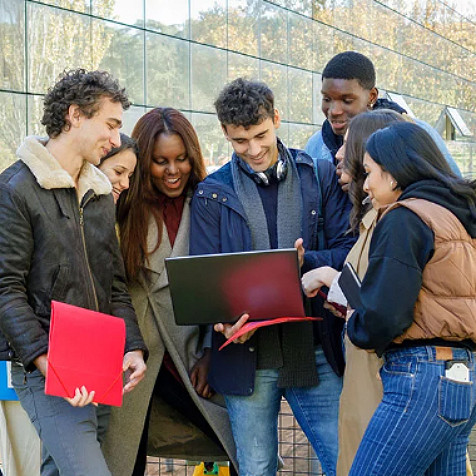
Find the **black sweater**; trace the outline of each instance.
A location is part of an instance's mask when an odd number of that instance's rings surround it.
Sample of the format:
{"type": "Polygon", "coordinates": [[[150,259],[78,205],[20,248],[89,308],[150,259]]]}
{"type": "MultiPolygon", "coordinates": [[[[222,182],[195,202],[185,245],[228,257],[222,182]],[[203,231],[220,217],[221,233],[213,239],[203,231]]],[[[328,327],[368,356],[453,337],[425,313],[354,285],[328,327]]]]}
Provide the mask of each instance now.
{"type": "MultiPolygon", "coordinates": [[[[348,336],[356,346],[366,349],[375,349],[379,356],[389,347],[394,339],[402,334],[412,324],[414,307],[422,284],[422,272],[427,262],[431,259],[434,249],[434,235],[430,228],[412,211],[403,207],[398,207],[387,214],[377,225],[370,245],[368,270],[363,280],[361,291],[362,308],[356,309],[347,324],[348,336]]],[[[411,184],[400,197],[400,201],[412,197],[425,199],[443,206],[456,215],[471,236],[476,237],[476,218],[468,206],[466,201],[455,195],[441,183],[429,180],[411,184]]]]}

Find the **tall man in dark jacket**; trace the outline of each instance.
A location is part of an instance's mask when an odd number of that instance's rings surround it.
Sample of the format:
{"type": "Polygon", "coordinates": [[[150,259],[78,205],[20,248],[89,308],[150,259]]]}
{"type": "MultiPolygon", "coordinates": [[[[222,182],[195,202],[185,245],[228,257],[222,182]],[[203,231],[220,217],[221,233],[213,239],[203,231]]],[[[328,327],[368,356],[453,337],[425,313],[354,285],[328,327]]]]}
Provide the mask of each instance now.
{"type": "MultiPolygon", "coordinates": [[[[355,239],[347,235],[349,204],[337,183],[333,165],[326,161],[318,161],[319,188],[312,159],[302,151],[289,149],[276,137],[276,130],[280,124],[279,112],[275,109],[273,93],[265,84],[238,79],[224,87],[215,104],[224,134],[234,149],[232,160],[199,185],[192,201],[190,254],[201,254],[297,247],[305,270],[326,265],[340,268],[355,239]],[[318,225],[323,220],[325,243],[318,244],[318,225]]],[[[341,337],[342,324],[330,314],[315,327],[310,323],[297,323],[263,328],[241,339],[242,345],[230,345],[218,353],[218,348],[227,336],[243,324],[246,315],[235,325],[217,325],[212,338],[212,359],[209,380],[212,387],[225,396],[236,445],[240,475],[271,476],[277,472],[277,423],[281,397],[286,397],[295,415],[317,453],[327,475],[334,475],[337,457],[337,419],[342,370],[341,337]]],[[[316,299],[313,303],[315,315],[322,315],[320,304],[316,299]]]]}
{"type": "Polygon", "coordinates": [[[95,166],[110,149],[120,145],[119,129],[122,123],[122,112],[130,105],[123,89],[106,72],[77,70],[65,73],[62,79],[46,94],[43,121],[49,137],[45,139],[28,137],[17,151],[19,160],[0,175],[0,317],[0,330],[17,358],[12,366],[12,381],[21,403],[43,441],[42,475],[110,476],[97,439],[97,420],[94,406],[90,404],[94,397],[93,389],[78,388],[73,398],[52,397],[44,394],[51,306],[52,299],[82,307],[115,315],[124,319],[127,333],[124,362],[127,378],[124,390],[129,391],[143,378],[145,370],[144,355],[146,350],[125,283],[123,267],[115,232],[114,205],[109,181],[95,166]]]}

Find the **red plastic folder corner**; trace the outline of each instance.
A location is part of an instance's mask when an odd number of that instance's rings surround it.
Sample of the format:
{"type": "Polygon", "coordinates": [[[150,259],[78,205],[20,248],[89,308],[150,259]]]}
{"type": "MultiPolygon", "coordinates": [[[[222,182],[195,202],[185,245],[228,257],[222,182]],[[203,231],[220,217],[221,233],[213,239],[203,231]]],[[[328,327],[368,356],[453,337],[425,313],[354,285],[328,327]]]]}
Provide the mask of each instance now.
{"type": "Polygon", "coordinates": [[[248,322],[244,324],[242,328],[236,332],[224,343],[220,346],[219,351],[221,351],[225,347],[244,334],[253,330],[261,327],[265,327],[278,324],[287,323],[307,321],[312,321],[323,320],[319,317],[281,317],[279,318],[271,319],[267,320],[259,321],[248,322]]]}
{"type": "Polygon", "coordinates": [[[122,373],[126,331],[124,321],[120,318],[59,302],[52,301],[48,357],[48,367],[46,379],[45,394],[63,397],[73,397],[75,389],[84,385],[89,392],[95,391],[94,402],[117,406],[122,406],[122,390],[123,386],[122,373]]]}

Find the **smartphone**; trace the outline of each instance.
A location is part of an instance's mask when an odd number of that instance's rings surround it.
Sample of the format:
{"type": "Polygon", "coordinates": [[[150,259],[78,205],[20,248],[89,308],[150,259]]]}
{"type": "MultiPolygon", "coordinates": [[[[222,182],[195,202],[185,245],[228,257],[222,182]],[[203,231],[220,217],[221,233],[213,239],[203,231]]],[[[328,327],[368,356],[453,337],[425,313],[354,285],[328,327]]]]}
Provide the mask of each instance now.
{"type": "Polygon", "coordinates": [[[342,272],[338,280],[338,283],[348,302],[348,303],[352,309],[356,309],[363,306],[362,305],[360,294],[361,282],[358,276],[353,267],[350,263],[346,263],[343,268],[342,272]]]}
{"type": "Polygon", "coordinates": [[[458,382],[470,382],[470,374],[469,369],[467,365],[467,362],[463,361],[450,360],[445,362],[445,377],[451,380],[458,382]]]}

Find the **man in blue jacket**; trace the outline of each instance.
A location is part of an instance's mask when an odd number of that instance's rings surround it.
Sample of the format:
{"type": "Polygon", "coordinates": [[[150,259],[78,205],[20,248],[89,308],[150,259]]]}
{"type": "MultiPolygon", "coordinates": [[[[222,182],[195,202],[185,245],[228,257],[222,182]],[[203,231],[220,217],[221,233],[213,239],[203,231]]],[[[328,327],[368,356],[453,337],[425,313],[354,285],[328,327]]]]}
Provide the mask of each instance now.
{"type": "MultiPolygon", "coordinates": [[[[326,265],[340,268],[355,240],[347,234],[350,204],[338,185],[333,165],[327,161],[317,161],[317,180],[313,160],[304,151],[289,149],[277,138],[276,131],[280,124],[279,112],[275,109],[273,92],[265,84],[240,78],[227,85],[214,103],[224,133],[234,150],[231,161],[207,178],[198,186],[192,202],[190,254],[206,254],[297,247],[301,258],[303,271],[326,265]],[[319,223],[324,225],[321,243],[317,243],[319,223]]],[[[225,396],[236,445],[240,475],[275,476],[277,469],[277,423],[281,397],[285,396],[317,454],[327,475],[335,475],[337,455],[337,420],[343,363],[341,341],[342,322],[322,310],[321,302],[313,300],[313,315],[324,315],[324,320],[316,325],[307,322],[266,327],[239,340],[242,345],[230,345],[218,353],[218,348],[230,334],[244,323],[246,315],[233,326],[217,324],[212,337],[212,359],[209,378],[210,385],[225,396]]]]}
{"type": "MultiPolygon", "coordinates": [[[[374,66],[371,60],[363,54],[353,51],[347,51],[335,55],[326,65],[322,74],[322,110],[326,118],[321,129],[310,138],[304,150],[312,157],[330,161],[337,166],[336,154],[341,146],[350,121],[353,117],[368,110],[386,108],[405,114],[407,111],[394,102],[384,99],[379,99],[376,84],[376,75],[374,66]]],[[[455,174],[462,175],[439,133],[429,124],[419,119],[414,119],[415,123],[427,131],[435,142],[455,174]]]]}

